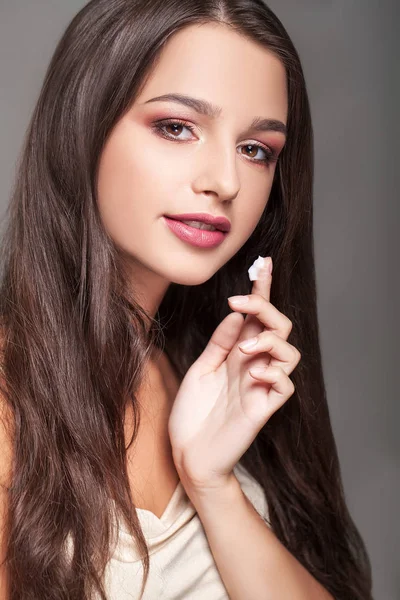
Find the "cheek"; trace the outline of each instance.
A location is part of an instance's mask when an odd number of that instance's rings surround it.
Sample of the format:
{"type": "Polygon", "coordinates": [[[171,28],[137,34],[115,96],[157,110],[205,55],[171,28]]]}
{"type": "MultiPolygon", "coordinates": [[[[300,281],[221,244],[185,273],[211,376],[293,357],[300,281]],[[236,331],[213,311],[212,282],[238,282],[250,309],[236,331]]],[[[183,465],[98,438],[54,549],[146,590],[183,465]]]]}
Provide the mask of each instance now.
{"type": "Polygon", "coordinates": [[[132,234],[132,227],[141,223],[149,223],[159,215],[167,212],[165,204],[168,192],[171,193],[173,186],[172,180],[173,172],[159,161],[156,153],[149,145],[147,137],[146,145],[139,134],[126,131],[120,131],[110,136],[103,150],[100,160],[97,183],[97,201],[101,218],[105,227],[113,237],[125,234],[132,234]]]}
{"type": "Polygon", "coordinates": [[[237,229],[242,238],[248,239],[258,224],[267,206],[272,185],[272,180],[266,187],[265,181],[258,185],[253,180],[253,185],[246,186],[246,193],[241,197],[240,206],[238,206],[235,216],[235,221],[237,224],[237,229]]]}

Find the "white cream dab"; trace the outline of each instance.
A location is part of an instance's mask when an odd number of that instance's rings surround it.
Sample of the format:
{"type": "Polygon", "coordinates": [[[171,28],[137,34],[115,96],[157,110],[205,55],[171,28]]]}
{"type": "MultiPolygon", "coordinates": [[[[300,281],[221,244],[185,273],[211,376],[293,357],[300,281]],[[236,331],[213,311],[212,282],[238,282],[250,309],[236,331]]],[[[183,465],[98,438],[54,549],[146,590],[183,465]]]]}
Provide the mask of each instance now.
{"type": "Polygon", "coordinates": [[[264,258],[260,256],[259,256],[248,270],[249,277],[251,281],[253,281],[258,280],[259,276],[259,270],[264,267],[264,258]]]}

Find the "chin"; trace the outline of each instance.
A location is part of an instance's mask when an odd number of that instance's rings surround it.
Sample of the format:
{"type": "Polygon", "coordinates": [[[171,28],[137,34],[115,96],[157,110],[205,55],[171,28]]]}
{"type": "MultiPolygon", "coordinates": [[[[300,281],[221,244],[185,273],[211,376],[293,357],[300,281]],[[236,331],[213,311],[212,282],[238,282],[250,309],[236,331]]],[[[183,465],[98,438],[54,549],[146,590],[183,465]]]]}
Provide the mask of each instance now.
{"type": "MultiPolygon", "coordinates": [[[[202,270],[201,266],[191,259],[186,265],[180,265],[176,270],[168,269],[168,272],[164,272],[164,276],[171,283],[188,286],[195,286],[203,284],[211,278],[217,270],[217,268],[211,270],[209,265],[204,264],[204,268],[202,270]]],[[[205,257],[202,260],[207,261],[205,257]]]]}
{"type": "Polygon", "coordinates": [[[189,274],[187,275],[181,275],[183,276],[172,278],[171,282],[179,285],[192,286],[200,285],[204,283],[212,277],[213,275],[201,277],[197,274],[189,274]]]}

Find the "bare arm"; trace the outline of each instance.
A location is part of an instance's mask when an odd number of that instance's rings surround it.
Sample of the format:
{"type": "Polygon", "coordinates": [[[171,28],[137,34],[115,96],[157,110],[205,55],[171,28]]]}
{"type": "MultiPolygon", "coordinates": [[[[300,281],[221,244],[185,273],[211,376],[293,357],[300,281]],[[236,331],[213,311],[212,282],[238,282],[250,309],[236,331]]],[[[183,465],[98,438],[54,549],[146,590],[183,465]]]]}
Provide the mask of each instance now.
{"type": "Polygon", "coordinates": [[[332,596],[297,560],[281,543],[270,528],[262,519],[241,489],[238,479],[234,476],[225,488],[200,494],[188,492],[204,528],[218,570],[231,600],[305,600],[334,600],[332,596]]]}

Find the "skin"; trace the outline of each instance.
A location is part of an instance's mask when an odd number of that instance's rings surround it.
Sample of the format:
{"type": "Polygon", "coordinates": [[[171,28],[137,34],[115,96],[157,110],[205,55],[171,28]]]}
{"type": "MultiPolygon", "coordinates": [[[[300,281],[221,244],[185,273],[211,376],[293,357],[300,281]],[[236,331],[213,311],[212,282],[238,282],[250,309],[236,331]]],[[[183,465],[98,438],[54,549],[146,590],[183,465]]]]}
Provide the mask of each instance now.
{"type": "Polygon", "coordinates": [[[280,154],[286,138],[281,132],[267,131],[244,135],[254,117],[274,118],[287,123],[287,94],[285,70],[280,61],[269,51],[220,24],[191,25],[170,38],[162,52],[160,60],[130,108],[113,129],[102,152],[98,176],[98,204],[102,222],[126,261],[134,290],[145,308],[154,316],[171,282],[187,285],[198,285],[207,280],[239,250],[255,229],[268,200],[276,167],[275,161],[269,164],[253,162],[267,158],[267,150],[245,147],[249,144],[261,143],[280,154]],[[197,248],[177,238],[164,223],[163,214],[206,212],[227,217],[231,222],[231,231],[220,246],[211,249],[197,248]],[[195,110],[174,102],[145,102],[152,98],[171,92],[184,94],[208,100],[222,108],[221,114],[214,119],[198,114],[195,110]],[[193,133],[185,127],[163,127],[171,140],[152,130],[152,122],[170,118],[180,118],[196,128],[193,133]]]}
{"type": "MultiPolygon", "coordinates": [[[[284,133],[269,131],[246,133],[254,117],[271,118],[287,123],[287,100],[286,73],[280,61],[269,51],[220,24],[190,26],[171,37],[162,51],[159,61],[145,83],[140,94],[112,130],[101,155],[97,183],[98,206],[104,227],[119,250],[138,300],[153,317],[171,281],[182,285],[198,285],[207,280],[238,251],[254,231],[268,200],[277,163],[254,162],[268,158],[268,148],[279,155],[285,143],[284,133]],[[207,249],[195,247],[177,238],[164,223],[163,214],[204,212],[227,217],[231,223],[231,231],[219,247],[207,249]],[[207,100],[222,108],[217,118],[211,118],[175,102],[145,102],[166,93],[179,93],[207,100]],[[193,133],[184,126],[164,125],[164,132],[172,139],[166,139],[151,126],[163,119],[177,119],[185,121],[194,127],[193,133]]],[[[144,415],[136,442],[128,454],[129,474],[134,502],[138,508],[145,508],[160,517],[179,481],[173,458],[167,427],[170,413],[180,384],[166,355],[150,360],[145,381],[136,395],[144,415]]],[[[131,410],[128,406],[126,417],[126,438],[130,439],[133,423],[131,410]]]]}

